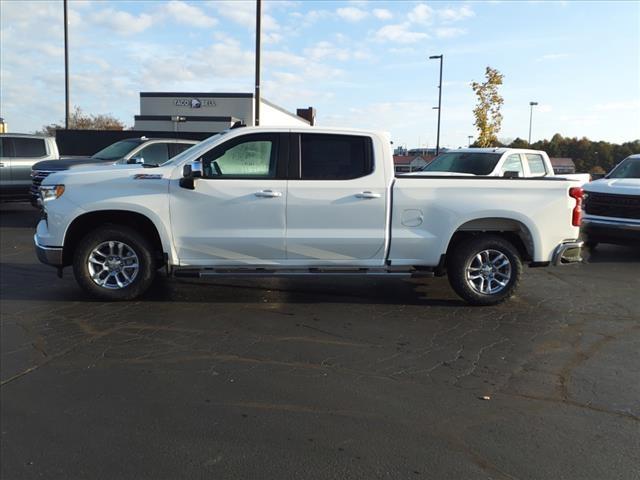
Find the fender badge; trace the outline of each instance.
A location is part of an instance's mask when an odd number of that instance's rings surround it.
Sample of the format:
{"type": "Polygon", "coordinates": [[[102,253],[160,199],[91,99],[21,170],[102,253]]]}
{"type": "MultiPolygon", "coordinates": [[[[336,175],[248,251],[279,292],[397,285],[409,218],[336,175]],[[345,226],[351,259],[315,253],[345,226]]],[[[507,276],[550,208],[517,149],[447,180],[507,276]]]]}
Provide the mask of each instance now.
{"type": "Polygon", "coordinates": [[[160,174],[137,174],[133,176],[134,180],[154,180],[161,179],[164,177],[160,174]]]}

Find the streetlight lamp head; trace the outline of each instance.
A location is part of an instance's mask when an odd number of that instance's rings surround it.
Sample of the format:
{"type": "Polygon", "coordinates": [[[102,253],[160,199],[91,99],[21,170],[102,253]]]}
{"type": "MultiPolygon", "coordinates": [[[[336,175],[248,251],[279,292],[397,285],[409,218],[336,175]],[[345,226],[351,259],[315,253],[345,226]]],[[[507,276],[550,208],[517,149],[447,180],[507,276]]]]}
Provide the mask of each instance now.
{"type": "Polygon", "coordinates": [[[528,103],[531,105],[529,106],[537,106],[538,104],[538,102],[534,102],[532,101],[528,103]]]}
{"type": "Polygon", "coordinates": [[[442,58],[442,55],[433,55],[428,57],[430,58],[428,59],[438,59],[442,58]]]}

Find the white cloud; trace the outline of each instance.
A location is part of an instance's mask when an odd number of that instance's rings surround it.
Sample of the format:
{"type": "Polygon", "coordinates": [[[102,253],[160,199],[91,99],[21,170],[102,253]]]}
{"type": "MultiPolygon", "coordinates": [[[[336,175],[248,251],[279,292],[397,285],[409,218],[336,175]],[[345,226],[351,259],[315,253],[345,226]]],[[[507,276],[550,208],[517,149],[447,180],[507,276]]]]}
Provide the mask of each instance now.
{"type": "Polygon", "coordinates": [[[164,13],[168,16],[170,21],[175,21],[182,24],[203,28],[211,27],[217,24],[218,22],[215,18],[208,16],[202,9],[179,0],[172,0],[163,6],[164,13]]]}
{"type": "Polygon", "coordinates": [[[387,25],[379,29],[375,34],[376,40],[404,44],[412,44],[430,37],[426,34],[427,33],[411,31],[409,22],[387,25]]]}
{"type": "MultiPolygon", "coordinates": [[[[208,5],[215,8],[219,14],[244,27],[250,29],[255,29],[256,21],[256,5],[255,1],[235,0],[216,0],[207,2],[208,5]]],[[[274,17],[266,13],[263,8],[261,22],[261,26],[264,31],[270,31],[279,30],[280,26],[274,17]]]]}
{"type": "Polygon", "coordinates": [[[554,53],[550,54],[547,54],[540,57],[536,60],[538,61],[555,60],[565,58],[569,56],[568,54],[564,53],[554,53]]]}
{"type": "Polygon", "coordinates": [[[435,34],[437,38],[452,38],[460,36],[465,34],[466,30],[460,28],[448,27],[440,27],[435,29],[435,34]]]}
{"type": "Polygon", "coordinates": [[[94,24],[110,29],[120,34],[126,35],[130,35],[142,32],[148,28],[155,22],[151,15],[144,13],[137,15],[133,15],[127,12],[115,10],[111,8],[107,8],[95,13],[91,15],[91,19],[94,24]]]}
{"type": "Polygon", "coordinates": [[[432,21],[434,14],[434,10],[430,6],[421,3],[417,5],[408,13],[407,17],[409,21],[413,23],[428,24],[432,21]]]}
{"type": "Polygon", "coordinates": [[[388,9],[379,9],[377,8],[373,10],[373,15],[377,18],[381,20],[387,20],[392,19],[393,15],[388,9]]]}
{"type": "Polygon", "coordinates": [[[640,110],[640,100],[629,100],[627,101],[616,101],[598,104],[593,107],[594,110],[599,111],[616,111],[633,110],[637,111],[640,110]]]}
{"type": "Polygon", "coordinates": [[[361,9],[354,7],[345,7],[343,8],[338,8],[336,12],[338,16],[348,21],[357,22],[365,18],[368,14],[367,12],[361,9]]]}
{"type": "Polygon", "coordinates": [[[468,5],[464,5],[460,7],[455,7],[440,9],[437,12],[439,19],[445,22],[453,22],[462,20],[468,18],[473,17],[475,14],[471,8],[468,5]]]}

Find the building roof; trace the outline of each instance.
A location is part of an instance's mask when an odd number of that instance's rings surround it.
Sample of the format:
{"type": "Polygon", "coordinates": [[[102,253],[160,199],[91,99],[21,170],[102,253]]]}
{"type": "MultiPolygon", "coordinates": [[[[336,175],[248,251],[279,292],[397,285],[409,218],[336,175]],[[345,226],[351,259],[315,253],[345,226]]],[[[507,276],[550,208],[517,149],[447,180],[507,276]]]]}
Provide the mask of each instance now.
{"type": "Polygon", "coordinates": [[[550,159],[552,166],[557,167],[561,166],[570,167],[575,167],[575,165],[572,159],[567,157],[551,157],[550,159]]]}

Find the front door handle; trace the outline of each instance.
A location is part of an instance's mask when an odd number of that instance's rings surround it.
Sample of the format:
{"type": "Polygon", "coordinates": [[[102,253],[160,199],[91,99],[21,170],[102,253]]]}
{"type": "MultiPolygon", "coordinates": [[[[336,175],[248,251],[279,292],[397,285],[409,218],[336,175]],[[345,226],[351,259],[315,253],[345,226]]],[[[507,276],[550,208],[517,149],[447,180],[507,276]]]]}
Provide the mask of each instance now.
{"type": "Polygon", "coordinates": [[[281,197],[283,193],[276,191],[268,190],[264,190],[255,193],[255,196],[264,198],[268,198],[281,197]]]}
{"type": "Polygon", "coordinates": [[[367,199],[380,198],[381,194],[380,193],[376,193],[369,191],[364,191],[357,194],[356,195],[357,198],[363,198],[367,199]]]}
{"type": "Polygon", "coordinates": [[[2,162],[0,162],[0,167],[4,167],[6,165],[2,162]]]}

